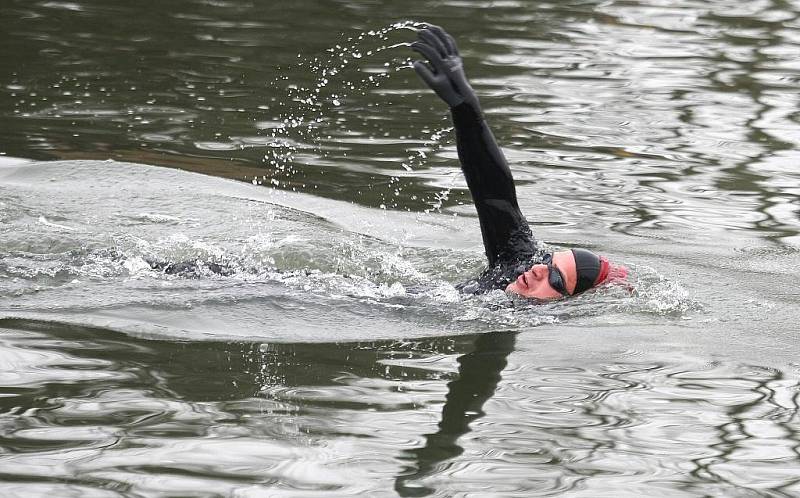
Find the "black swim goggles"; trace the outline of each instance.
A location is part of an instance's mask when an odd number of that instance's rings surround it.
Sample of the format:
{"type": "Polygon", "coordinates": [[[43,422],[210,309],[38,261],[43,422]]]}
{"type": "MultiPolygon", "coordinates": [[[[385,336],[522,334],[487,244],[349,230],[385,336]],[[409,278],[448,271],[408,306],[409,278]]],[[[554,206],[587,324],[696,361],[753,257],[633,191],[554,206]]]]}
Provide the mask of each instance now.
{"type": "Polygon", "coordinates": [[[561,272],[553,263],[553,257],[551,253],[545,253],[542,257],[542,263],[547,266],[549,275],[548,278],[548,285],[563,296],[568,296],[570,295],[566,289],[566,280],[561,272]]]}

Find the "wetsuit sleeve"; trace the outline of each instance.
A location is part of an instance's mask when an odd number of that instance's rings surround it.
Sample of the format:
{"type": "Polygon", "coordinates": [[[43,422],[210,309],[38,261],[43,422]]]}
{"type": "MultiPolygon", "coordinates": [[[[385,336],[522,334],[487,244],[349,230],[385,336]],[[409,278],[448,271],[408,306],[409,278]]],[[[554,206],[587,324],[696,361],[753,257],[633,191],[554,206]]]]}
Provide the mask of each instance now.
{"type": "Polygon", "coordinates": [[[490,266],[494,266],[499,262],[506,262],[528,258],[535,253],[535,242],[527,222],[519,209],[513,178],[505,158],[481,113],[470,104],[466,102],[451,108],[452,116],[456,132],[458,156],[479,217],[485,251],[490,266]]]}

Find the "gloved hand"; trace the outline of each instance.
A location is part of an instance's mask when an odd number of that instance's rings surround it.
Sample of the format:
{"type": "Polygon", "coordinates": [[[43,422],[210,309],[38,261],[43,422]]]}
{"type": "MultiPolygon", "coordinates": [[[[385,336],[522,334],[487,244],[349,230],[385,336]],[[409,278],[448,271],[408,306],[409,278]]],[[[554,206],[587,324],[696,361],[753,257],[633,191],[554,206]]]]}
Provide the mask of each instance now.
{"type": "Polygon", "coordinates": [[[463,64],[454,39],[440,27],[433,25],[429,25],[418,32],[418,40],[411,44],[412,49],[421,54],[429,61],[430,65],[422,61],[415,61],[413,67],[422,80],[443,100],[452,108],[465,102],[473,106],[475,110],[479,110],[479,105],[477,97],[467,80],[463,68],[463,64]]]}

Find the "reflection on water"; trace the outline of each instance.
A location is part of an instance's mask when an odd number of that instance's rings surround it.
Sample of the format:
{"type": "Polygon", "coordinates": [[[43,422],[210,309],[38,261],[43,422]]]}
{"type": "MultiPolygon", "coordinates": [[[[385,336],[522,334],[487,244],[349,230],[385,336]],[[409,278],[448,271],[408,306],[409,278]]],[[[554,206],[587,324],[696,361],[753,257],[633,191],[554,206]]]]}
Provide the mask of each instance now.
{"type": "Polygon", "coordinates": [[[783,1],[530,1],[290,2],[179,0],[157,5],[106,0],[7,0],[0,10],[0,233],[0,495],[7,496],[561,496],[799,496],[797,326],[800,282],[797,89],[800,5],[783,1]],[[406,67],[415,21],[442,24],[459,40],[469,74],[517,179],[520,203],[538,236],[548,245],[590,247],[632,266],[632,288],[605,288],[571,301],[533,307],[499,295],[465,298],[452,285],[479,272],[483,256],[476,221],[459,171],[446,111],[406,67]],[[148,263],[194,263],[200,271],[178,277],[154,270],[148,263]],[[11,158],[80,160],[10,166],[11,158]],[[245,181],[236,183],[179,172],[175,168],[245,181]],[[202,270],[217,263],[233,269],[229,275],[202,270]]]}
{"type": "Polygon", "coordinates": [[[139,494],[192,494],[257,496],[270,489],[280,494],[311,496],[352,496],[356,493],[386,494],[392,487],[401,496],[490,492],[507,496],[616,493],[624,495],[754,495],[762,491],[790,495],[797,493],[798,433],[798,371],[716,362],[665,363],[623,355],[574,363],[575,358],[542,340],[504,331],[477,336],[442,337],[410,342],[369,342],[350,344],[294,344],[144,341],[105,330],[6,320],[1,325],[5,361],[2,374],[3,475],[5,491],[103,496],[102,490],[139,494]]]}
{"type": "Polygon", "coordinates": [[[507,357],[513,351],[515,334],[509,332],[487,333],[475,339],[475,350],[458,358],[459,367],[458,378],[448,384],[448,390],[437,432],[427,435],[424,446],[407,451],[408,458],[414,463],[414,474],[400,474],[395,489],[403,496],[419,496],[432,493],[431,489],[408,486],[408,480],[442,473],[447,467],[442,465],[462,454],[464,449],[457,444],[459,438],[469,431],[469,424],[483,415],[482,406],[494,393],[498,382],[501,378],[500,374],[507,364],[507,357]]]}

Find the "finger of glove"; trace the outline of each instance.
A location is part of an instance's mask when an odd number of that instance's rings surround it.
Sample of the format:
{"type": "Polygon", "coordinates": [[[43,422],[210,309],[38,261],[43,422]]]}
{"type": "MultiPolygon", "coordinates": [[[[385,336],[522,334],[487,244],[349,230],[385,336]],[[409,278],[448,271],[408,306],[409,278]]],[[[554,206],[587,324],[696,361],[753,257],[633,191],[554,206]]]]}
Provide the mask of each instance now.
{"type": "Polygon", "coordinates": [[[437,86],[436,77],[430,67],[425,63],[421,61],[415,61],[413,64],[414,69],[419,76],[429,87],[434,88],[437,86]]]}
{"type": "Polygon", "coordinates": [[[444,29],[439,26],[435,25],[428,25],[428,29],[442,42],[446,49],[446,53],[449,55],[459,55],[458,51],[457,46],[453,37],[447,33],[444,29]]]}
{"type": "Polygon", "coordinates": [[[423,29],[418,32],[418,37],[427,44],[435,49],[439,53],[442,59],[448,55],[447,49],[442,41],[432,32],[428,29],[423,29]]]}
{"type": "Polygon", "coordinates": [[[410,48],[419,53],[428,59],[436,72],[444,68],[444,63],[440,54],[432,47],[425,43],[417,41],[411,44],[410,48]]]}

